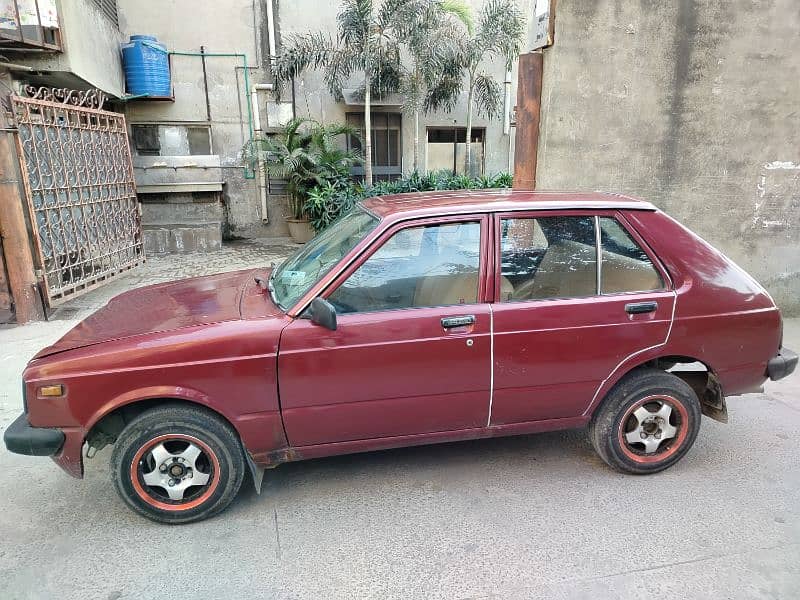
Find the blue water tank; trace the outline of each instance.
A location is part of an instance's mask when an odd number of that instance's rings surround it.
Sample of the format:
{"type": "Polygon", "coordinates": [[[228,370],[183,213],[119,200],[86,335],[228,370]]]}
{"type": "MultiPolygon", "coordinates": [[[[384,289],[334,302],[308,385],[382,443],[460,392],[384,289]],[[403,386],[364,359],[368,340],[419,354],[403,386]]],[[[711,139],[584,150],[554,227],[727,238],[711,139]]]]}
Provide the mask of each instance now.
{"type": "Polygon", "coordinates": [[[125,75],[127,93],[131,95],[144,95],[162,97],[171,97],[171,85],[168,55],[166,46],[158,42],[154,36],[142,35],[131,35],[128,43],[122,45],[123,64],[125,75]]]}

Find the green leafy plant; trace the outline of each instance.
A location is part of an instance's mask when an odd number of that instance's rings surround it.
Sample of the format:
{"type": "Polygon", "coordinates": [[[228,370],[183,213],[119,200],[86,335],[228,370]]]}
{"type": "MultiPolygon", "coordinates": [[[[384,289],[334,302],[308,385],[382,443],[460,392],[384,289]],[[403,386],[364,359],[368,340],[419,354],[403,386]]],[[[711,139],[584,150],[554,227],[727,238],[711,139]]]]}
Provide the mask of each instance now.
{"type": "Polygon", "coordinates": [[[280,133],[259,139],[244,148],[245,159],[255,163],[253,154],[260,153],[257,157],[261,159],[268,174],[273,177],[286,178],[290,211],[294,219],[302,219],[306,217],[305,205],[311,188],[331,182],[349,181],[351,167],[361,162],[361,158],[355,153],[344,149],[335,141],[338,136],[358,134],[353,128],[343,124],[321,124],[313,119],[303,118],[295,118],[288,123],[280,133]]]}
{"type": "Polygon", "coordinates": [[[415,171],[407,177],[392,181],[382,181],[369,188],[365,188],[346,179],[328,181],[311,189],[304,207],[305,212],[308,216],[313,227],[318,232],[324,229],[361,199],[372,197],[403,193],[442,190],[505,188],[511,187],[512,179],[509,173],[501,173],[491,176],[470,177],[465,175],[453,175],[451,171],[445,170],[423,174],[415,171]]]}
{"type": "Polygon", "coordinates": [[[323,230],[353,206],[355,202],[361,198],[363,193],[362,189],[344,180],[328,181],[321,185],[317,185],[309,191],[308,198],[304,206],[305,211],[314,230],[318,232],[323,230]]]}

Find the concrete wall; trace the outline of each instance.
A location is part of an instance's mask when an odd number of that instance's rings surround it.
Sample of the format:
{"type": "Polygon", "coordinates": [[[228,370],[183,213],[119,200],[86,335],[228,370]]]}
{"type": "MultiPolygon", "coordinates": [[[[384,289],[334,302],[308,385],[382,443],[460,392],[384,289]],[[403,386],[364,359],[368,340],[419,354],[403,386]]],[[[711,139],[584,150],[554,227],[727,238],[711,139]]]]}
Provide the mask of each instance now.
{"type": "MultiPolygon", "coordinates": [[[[123,37],[118,28],[89,0],[58,0],[58,10],[63,52],[54,54],[25,54],[24,64],[46,71],[69,72],[86,82],[89,86],[98,88],[111,95],[118,97],[124,95],[124,77],[121,65],[120,47],[123,37]]],[[[63,85],[74,86],[74,82],[64,80],[63,85]]]]}
{"type": "Polygon", "coordinates": [[[560,0],[557,7],[555,46],[546,50],[537,184],[540,188],[599,189],[630,193],[652,201],[722,250],[763,283],[787,313],[800,314],[800,51],[800,11],[796,0],[731,1],[681,0],[670,2],[607,0],[560,0]]]}
{"type": "MultiPolygon", "coordinates": [[[[278,22],[281,36],[312,31],[325,31],[336,35],[336,17],[341,5],[337,2],[320,2],[316,0],[279,0],[278,5],[278,22]]],[[[325,86],[321,72],[308,71],[296,80],[296,108],[298,116],[309,116],[325,122],[344,122],[346,112],[359,112],[364,109],[335,102],[325,86]]],[[[503,133],[503,119],[500,115],[492,120],[475,113],[473,127],[486,127],[485,148],[485,173],[490,174],[508,170],[512,161],[509,155],[509,147],[513,147],[513,139],[503,133]]],[[[421,116],[420,121],[420,167],[424,168],[426,161],[426,126],[464,127],[466,123],[466,92],[463,92],[455,110],[449,113],[441,111],[421,116]]],[[[413,170],[413,119],[411,115],[402,115],[402,166],[405,174],[413,170]]],[[[505,78],[505,67],[502,60],[486,60],[484,67],[486,72],[494,76],[501,86],[505,78]]],[[[516,64],[511,79],[511,107],[516,103],[516,64]]],[[[532,14],[533,0],[519,0],[519,5],[526,15],[532,14]]],[[[484,0],[467,0],[476,17],[484,0]]]]}
{"type": "MultiPolygon", "coordinates": [[[[199,52],[201,45],[210,53],[242,53],[247,55],[251,84],[264,81],[267,74],[262,68],[260,31],[262,17],[259,2],[251,0],[227,0],[223,3],[178,0],[158,3],[158,8],[138,0],[118,0],[121,28],[126,35],[139,34],[154,35],[171,50],[199,52]]],[[[249,127],[242,58],[210,57],[206,59],[213,153],[220,155],[224,184],[223,196],[229,236],[286,235],[282,206],[274,199],[270,206],[271,222],[267,227],[261,225],[260,199],[255,180],[245,178],[240,157],[241,149],[249,138],[249,127]]],[[[131,101],[125,109],[129,123],[172,123],[176,124],[207,123],[206,105],[201,59],[197,57],[172,56],[172,80],[176,102],[131,101]]],[[[260,102],[263,115],[264,103],[263,98],[260,102]]],[[[180,203],[176,203],[176,210],[180,210],[180,203]]]]}

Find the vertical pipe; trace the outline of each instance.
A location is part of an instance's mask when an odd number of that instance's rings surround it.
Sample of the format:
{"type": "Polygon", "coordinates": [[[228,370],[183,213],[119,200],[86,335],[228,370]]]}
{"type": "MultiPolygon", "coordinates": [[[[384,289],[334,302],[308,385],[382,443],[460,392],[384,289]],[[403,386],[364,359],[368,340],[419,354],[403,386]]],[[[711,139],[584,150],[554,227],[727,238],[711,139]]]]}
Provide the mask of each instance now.
{"type": "Polygon", "coordinates": [[[203,80],[206,107],[207,117],[207,121],[210,122],[211,120],[211,113],[209,93],[208,87],[207,68],[206,64],[205,47],[200,45],[200,51],[202,64],[203,80]]]}
{"type": "Polygon", "coordinates": [[[267,18],[269,57],[271,63],[274,60],[276,52],[275,27],[273,5],[272,0],[266,0],[267,18]]]}
{"type": "Polygon", "coordinates": [[[455,176],[457,172],[457,122],[455,119],[452,131],[453,131],[453,176],[455,176]]]}
{"type": "Polygon", "coordinates": [[[503,128],[503,132],[506,136],[510,134],[510,122],[511,100],[511,80],[512,74],[511,70],[507,70],[504,83],[504,102],[503,111],[504,117],[503,128]]]}
{"type": "Polygon", "coordinates": [[[543,67],[543,55],[541,51],[537,51],[520,55],[518,71],[517,106],[513,183],[513,189],[530,190],[535,190],[540,117],[543,67]]]}

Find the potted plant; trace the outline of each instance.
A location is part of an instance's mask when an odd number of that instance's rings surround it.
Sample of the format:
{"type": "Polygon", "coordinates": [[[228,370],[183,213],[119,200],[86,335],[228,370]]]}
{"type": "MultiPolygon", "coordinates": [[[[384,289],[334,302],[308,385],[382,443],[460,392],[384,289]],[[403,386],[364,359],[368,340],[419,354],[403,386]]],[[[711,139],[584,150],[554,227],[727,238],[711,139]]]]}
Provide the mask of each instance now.
{"type": "Polygon", "coordinates": [[[356,131],[349,126],[338,124],[322,124],[310,118],[294,118],[278,133],[256,141],[256,150],[262,153],[262,160],[268,175],[283,178],[287,181],[289,215],[286,219],[290,235],[296,242],[305,243],[315,235],[306,209],[310,190],[316,186],[322,186],[329,182],[339,182],[349,178],[351,167],[361,162],[360,157],[337,144],[336,138],[343,135],[357,135],[356,131]]]}

